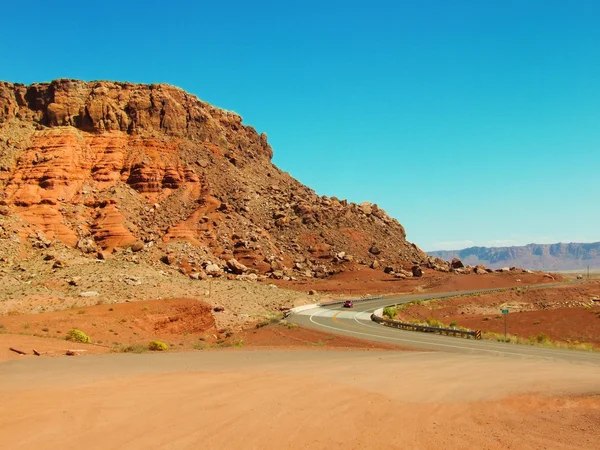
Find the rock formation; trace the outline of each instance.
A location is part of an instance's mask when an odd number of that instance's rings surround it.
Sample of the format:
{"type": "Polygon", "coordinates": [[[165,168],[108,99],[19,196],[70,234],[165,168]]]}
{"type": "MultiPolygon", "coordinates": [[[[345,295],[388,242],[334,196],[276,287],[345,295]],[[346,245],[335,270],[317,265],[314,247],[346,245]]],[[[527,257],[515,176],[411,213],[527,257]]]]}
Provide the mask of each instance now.
{"type": "Polygon", "coordinates": [[[271,164],[272,150],[265,135],[243,124],[241,116],[212,106],[173,86],[108,82],[86,82],[75,80],[61,80],[27,86],[0,82],[0,230],[3,234],[60,242],[91,256],[116,257],[124,248],[139,254],[156,252],[156,259],[172,261],[194,274],[222,270],[233,273],[275,273],[279,276],[327,276],[351,261],[377,266],[375,259],[410,268],[415,264],[437,268],[442,262],[433,263],[420,249],[406,241],[405,229],[373,203],[354,204],[341,199],[320,196],[271,164]],[[186,251],[174,254],[176,243],[187,243],[186,251]]]}

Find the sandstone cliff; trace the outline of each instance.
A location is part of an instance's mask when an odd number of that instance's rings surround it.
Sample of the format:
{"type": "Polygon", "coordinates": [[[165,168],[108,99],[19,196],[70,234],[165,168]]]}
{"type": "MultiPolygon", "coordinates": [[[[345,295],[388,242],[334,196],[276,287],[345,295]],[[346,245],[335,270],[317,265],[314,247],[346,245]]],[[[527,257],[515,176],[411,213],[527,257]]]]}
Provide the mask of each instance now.
{"type": "Polygon", "coordinates": [[[375,259],[405,266],[434,264],[420,249],[406,241],[403,227],[374,204],[358,205],[334,198],[320,197],[271,163],[272,151],[265,134],[259,134],[250,126],[243,125],[240,115],[218,109],[175,87],[164,85],[140,85],[128,83],[61,80],[27,86],[0,82],[0,238],[27,241],[42,248],[59,242],[92,256],[110,257],[140,252],[181,267],[188,272],[200,273],[211,263],[234,273],[271,273],[275,276],[327,276],[346,263],[371,264],[375,259]]]}

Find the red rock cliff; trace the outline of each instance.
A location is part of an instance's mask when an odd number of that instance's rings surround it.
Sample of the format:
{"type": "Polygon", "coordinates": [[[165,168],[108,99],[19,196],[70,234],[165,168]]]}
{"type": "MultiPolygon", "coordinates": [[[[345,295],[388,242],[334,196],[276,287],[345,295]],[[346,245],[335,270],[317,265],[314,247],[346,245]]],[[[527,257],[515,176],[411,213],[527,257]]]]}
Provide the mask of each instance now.
{"type": "Polygon", "coordinates": [[[89,252],[126,248],[134,244],[163,247],[175,242],[186,242],[202,252],[194,260],[208,259],[224,262],[234,257],[256,271],[295,272],[308,276],[333,272],[332,266],[341,261],[356,260],[369,265],[375,258],[404,264],[425,263],[429,260],[417,247],[407,242],[403,227],[375,205],[358,205],[333,198],[321,197],[271,164],[272,152],[265,134],[258,134],[252,127],[243,125],[239,115],[216,108],[177,88],[166,85],[140,85],[128,83],[59,80],[28,86],[0,82],[0,200],[4,213],[22,220],[25,232],[41,232],[49,240],[57,240],[89,252]]]}

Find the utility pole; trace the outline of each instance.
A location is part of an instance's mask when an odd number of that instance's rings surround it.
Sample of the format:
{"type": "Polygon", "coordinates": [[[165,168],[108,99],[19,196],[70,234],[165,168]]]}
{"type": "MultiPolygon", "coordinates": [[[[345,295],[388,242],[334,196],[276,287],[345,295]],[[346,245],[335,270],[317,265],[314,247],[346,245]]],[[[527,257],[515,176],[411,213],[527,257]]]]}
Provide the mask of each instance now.
{"type": "Polygon", "coordinates": [[[589,264],[587,267],[587,277],[589,283],[590,280],[590,273],[589,264]]]}

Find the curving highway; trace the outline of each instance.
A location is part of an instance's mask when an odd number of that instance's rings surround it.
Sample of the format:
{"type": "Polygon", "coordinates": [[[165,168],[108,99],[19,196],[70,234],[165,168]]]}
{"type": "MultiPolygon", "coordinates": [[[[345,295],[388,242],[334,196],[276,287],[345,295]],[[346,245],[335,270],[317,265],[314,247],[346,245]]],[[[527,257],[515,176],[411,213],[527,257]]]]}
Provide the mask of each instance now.
{"type": "MultiPolygon", "coordinates": [[[[340,304],[328,306],[317,306],[307,309],[297,309],[287,318],[292,323],[336,334],[424,350],[505,357],[532,358],[551,360],[565,360],[569,362],[600,365],[600,353],[571,350],[553,349],[483,340],[477,340],[401,330],[377,324],[371,320],[370,316],[375,310],[391,305],[406,303],[416,300],[429,300],[466,294],[497,291],[506,289],[485,289],[485,290],[453,292],[404,296],[397,298],[381,298],[356,302],[353,309],[345,308],[340,304]]],[[[550,283],[538,287],[551,287],[550,283]]]]}

